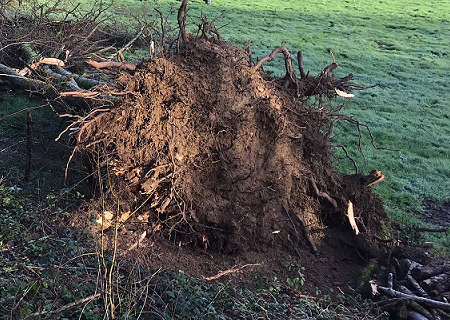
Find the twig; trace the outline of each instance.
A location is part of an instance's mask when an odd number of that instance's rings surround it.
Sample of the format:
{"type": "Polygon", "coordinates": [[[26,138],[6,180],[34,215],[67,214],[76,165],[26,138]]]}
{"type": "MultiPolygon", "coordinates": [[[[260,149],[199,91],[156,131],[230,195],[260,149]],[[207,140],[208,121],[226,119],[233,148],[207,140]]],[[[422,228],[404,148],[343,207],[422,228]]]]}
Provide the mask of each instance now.
{"type": "Polygon", "coordinates": [[[99,293],[95,293],[97,294],[92,295],[80,300],[70,303],[55,310],[43,311],[33,313],[28,316],[29,317],[33,317],[45,315],[56,314],[61,313],[69,309],[81,304],[89,302],[94,299],[98,298],[101,294],[99,293]]]}
{"type": "Polygon", "coordinates": [[[66,97],[85,98],[85,99],[97,97],[99,94],[98,92],[84,91],[70,91],[66,92],[62,92],[58,95],[61,97],[66,97]]]}
{"type": "MultiPolygon", "coordinates": [[[[134,42],[138,40],[141,35],[143,34],[144,26],[143,26],[133,39],[132,39],[124,46],[118,51],[118,54],[122,54],[123,52],[127,50],[132,46],[134,42]]],[[[111,56],[110,58],[112,58],[111,56]]]]}
{"type": "Polygon", "coordinates": [[[329,74],[331,72],[339,66],[339,64],[335,62],[333,62],[333,63],[324,68],[322,72],[320,73],[319,77],[327,77],[329,74]]]}
{"type": "Polygon", "coordinates": [[[147,235],[147,233],[145,230],[140,236],[138,240],[126,250],[126,254],[127,253],[137,248],[143,241],[147,235]]]}
{"type": "Polygon", "coordinates": [[[373,186],[381,182],[385,179],[385,176],[381,171],[377,170],[373,170],[371,173],[377,178],[376,180],[366,185],[366,188],[370,189],[373,186]]]}
{"type": "Polygon", "coordinates": [[[243,49],[245,51],[249,51],[251,43],[253,42],[253,39],[250,38],[244,46],[243,49]]]}
{"type": "Polygon", "coordinates": [[[361,142],[362,139],[360,127],[364,127],[367,131],[371,140],[371,143],[374,148],[378,150],[399,151],[399,150],[389,148],[381,147],[376,146],[374,137],[368,125],[360,123],[360,122],[356,120],[351,117],[343,115],[335,115],[331,114],[328,116],[337,116],[331,123],[328,131],[325,138],[329,139],[332,133],[333,128],[336,123],[341,120],[346,121],[356,126],[357,127],[359,136],[358,143],[359,148],[360,152],[362,151],[362,147],[361,142]]]}
{"type": "Polygon", "coordinates": [[[259,263],[257,264],[246,264],[240,267],[234,267],[230,269],[223,271],[219,272],[217,275],[209,277],[203,277],[204,280],[209,281],[216,280],[226,275],[227,275],[238,272],[245,268],[250,267],[260,266],[263,264],[259,263]]]}
{"type": "MultiPolygon", "coordinates": [[[[165,50],[165,43],[166,31],[167,17],[166,19],[166,23],[164,23],[164,18],[162,13],[158,8],[154,8],[155,11],[159,14],[161,22],[161,28],[160,47],[160,51],[164,56],[165,50]]],[[[172,11],[172,6],[171,9],[172,11]]]]}
{"type": "Polygon", "coordinates": [[[38,109],[49,106],[49,104],[43,104],[45,105],[35,106],[37,107],[24,108],[10,114],[5,115],[1,117],[0,116],[0,121],[4,119],[9,118],[15,116],[24,112],[28,112],[29,111],[38,109]]]}

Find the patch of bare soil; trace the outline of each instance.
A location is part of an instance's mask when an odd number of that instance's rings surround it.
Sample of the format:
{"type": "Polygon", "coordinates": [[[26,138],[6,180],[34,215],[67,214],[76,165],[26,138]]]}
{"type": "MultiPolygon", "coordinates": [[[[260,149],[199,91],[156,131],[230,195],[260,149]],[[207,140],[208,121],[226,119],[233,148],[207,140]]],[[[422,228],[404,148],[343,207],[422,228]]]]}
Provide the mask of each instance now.
{"type": "Polygon", "coordinates": [[[437,225],[447,227],[445,226],[450,226],[450,202],[438,202],[430,200],[424,200],[422,206],[423,212],[414,212],[414,214],[424,221],[437,225]]]}
{"type": "MultiPolygon", "coordinates": [[[[131,73],[123,73],[118,80],[117,86],[122,98],[115,100],[115,106],[106,112],[94,113],[90,121],[85,121],[76,135],[78,149],[90,155],[102,177],[101,182],[106,208],[98,206],[97,212],[112,211],[119,222],[119,248],[134,258],[136,240],[140,239],[138,251],[154,266],[175,267],[197,276],[210,276],[237,265],[261,263],[257,268],[269,272],[286,273],[285,262],[290,261],[306,267],[307,282],[311,290],[341,286],[357,277],[360,266],[372,257],[385,257],[386,248],[374,239],[381,237],[380,220],[387,220],[380,198],[370,191],[370,177],[359,175],[344,176],[334,171],[330,161],[329,125],[330,118],[326,108],[312,108],[303,95],[311,88],[311,82],[297,81],[294,88],[283,78],[272,78],[249,62],[248,53],[219,40],[192,38],[181,47],[178,53],[166,58],[147,59],[131,73]],[[361,233],[355,236],[347,216],[348,200],[354,204],[356,223],[361,233]]],[[[326,74],[314,79],[317,89],[333,79],[326,74]]],[[[113,227],[104,231],[112,242],[113,227]]],[[[243,280],[242,273],[235,273],[239,280],[243,280]]],[[[327,90],[316,94],[331,95],[327,90]]],[[[107,218],[103,217],[104,228],[107,218]]]]}

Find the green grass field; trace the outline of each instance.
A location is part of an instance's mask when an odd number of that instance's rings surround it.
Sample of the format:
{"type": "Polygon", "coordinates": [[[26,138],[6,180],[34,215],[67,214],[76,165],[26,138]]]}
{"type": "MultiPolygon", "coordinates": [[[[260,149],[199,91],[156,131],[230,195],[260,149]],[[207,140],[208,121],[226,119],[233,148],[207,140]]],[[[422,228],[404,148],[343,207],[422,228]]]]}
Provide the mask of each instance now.
{"type": "MultiPolygon", "coordinates": [[[[237,46],[242,46],[251,38],[254,57],[262,57],[283,43],[294,54],[300,50],[304,52],[304,67],[316,75],[333,60],[327,50],[332,49],[340,66],[335,72],[338,77],[353,73],[355,83],[367,86],[380,84],[374,88],[357,92],[355,98],[349,101],[343,111],[369,126],[375,138],[376,145],[398,150],[394,151],[372,149],[368,134],[364,133],[364,158],[358,151],[357,144],[358,136],[356,128],[346,123],[340,123],[334,132],[333,141],[346,145],[365,173],[373,169],[381,170],[387,177],[385,182],[374,188],[384,199],[387,212],[395,220],[407,225],[418,222],[409,212],[421,209],[420,203],[425,199],[441,202],[450,200],[450,45],[450,1],[423,2],[414,0],[365,2],[356,0],[338,1],[309,0],[305,1],[277,1],[257,0],[239,1],[213,0],[211,6],[206,6],[199,0],[190,2],[191,23],[202,13],[212,18],[224,11],[225,17],[216,23],[225,39],[231,39],[237,46]]],[[[156,5],[167,10],[172,1],[142,2],[124,0],[119,2],[129,9],[156,5]]],[[[266,71],[280,75],[284,73],[283,61],[281,57],[265,67],[266,71]]],[[[336,163],[339,170],[349,173],[354,173],[353,165],[337,150],[337,155],[343,160],[336,163]]],[[[438,242],[444,247],[450,247],[450,235],[440,235],[438,242]]]]}

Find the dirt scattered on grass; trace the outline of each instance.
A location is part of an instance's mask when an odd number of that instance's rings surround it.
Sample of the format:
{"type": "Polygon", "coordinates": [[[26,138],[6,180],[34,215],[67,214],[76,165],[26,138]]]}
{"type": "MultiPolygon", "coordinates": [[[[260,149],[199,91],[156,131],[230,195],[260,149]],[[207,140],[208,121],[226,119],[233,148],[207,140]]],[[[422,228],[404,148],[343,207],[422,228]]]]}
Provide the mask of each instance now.
{"type": "MultiPolygon", "coordinates": [[[[289,275],[284,263],[290,261],[305,267],[310,291],[342,285],[356,277],[360,266],[373,256],[382,257],[386,250],[371,238],[381,233],[380,220],[387,220],[380,198],[367,189],[364,175],[344,176],[334,171],[330,161],[330,145],[326,133],[330,120],[325,108],[314,108],[284,85],[286,79],[272,78],[252,66],[245,51],[216,40],[192,39],[182,46],[179,53],[167,58],[149,59],[143,62],[133,74],[121,74],[117,86],[124,95],[109,112],[101,113],[83,125],[77,135],[78,148],[91,155],[108,180],[104,195],[107,210],[118,213],[132,212],[131,217],[119,228],[120,248],[125,251],[146,231],[146,237],[139,250],[153,266],[175,267],[197,276],[210,276],[221,270],[248,263],[262,263],[261,270],[289,275]],[[346,217],[348,199],[354,203],[356,219],[362,234],[355,236],[346,217]],[[304,220],[318,249],[318,256],[314,256],[298,221],[297,214],[304,220]],[[313,185],[333,198],[335,205],[317,194],[313,185]]],[[[243,282],[248,275],[245,271],[238,279],[243,282]]],[[[100,213],[104,210],[99,205],[95,210],[100,213]]],[[[112,229],[105,233],[111,238],[112,229]]]]}
{"type": "Polygon", "coordinates": [[[424,221],[437,225],[447,227],[445,226],[450,226],[450,202],[438,202],[426,199],[422,202],[422,206],[423,212],[414,212],[414,214],[424,221]]]}

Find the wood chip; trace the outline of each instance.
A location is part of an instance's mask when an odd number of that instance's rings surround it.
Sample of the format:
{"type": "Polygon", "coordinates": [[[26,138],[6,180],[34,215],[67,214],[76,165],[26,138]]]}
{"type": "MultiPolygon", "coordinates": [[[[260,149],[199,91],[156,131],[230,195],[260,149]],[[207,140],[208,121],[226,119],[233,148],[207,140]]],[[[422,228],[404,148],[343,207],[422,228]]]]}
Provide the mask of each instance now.
{"type": "Polygon", "coordinates": [[[336,88],[335,87],[335,91],[337,95],[342,97],[350,99],[350,98],[354,98],[355,96],[354,94],[345,92],[346,91],[342,91],[336,88]]]}

